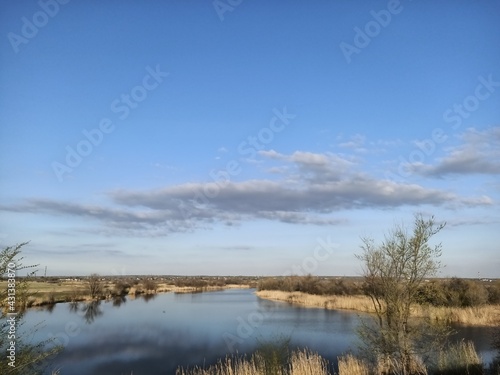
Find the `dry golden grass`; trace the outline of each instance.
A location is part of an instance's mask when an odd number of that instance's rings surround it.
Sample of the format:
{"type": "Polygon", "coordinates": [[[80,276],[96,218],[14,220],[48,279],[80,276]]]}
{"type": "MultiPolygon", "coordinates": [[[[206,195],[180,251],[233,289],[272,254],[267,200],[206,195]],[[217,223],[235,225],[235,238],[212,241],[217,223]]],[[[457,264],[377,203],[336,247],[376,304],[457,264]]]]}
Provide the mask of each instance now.
{"type": "Polygon", "coordinates": [[[470,370],[477,369],[482,369],[482,361],[477,353],[472,341],[462,341],[449,347],[445,351],[441,351],[439,355],[438,365],[439,371],[463,371],[468,374],[470,370]]]}
{"type": "Polygon", "coordinates": [[[299,350],[292,353],[290,367],[289,375],[328,375],[329,373],[327,368],[328,364],[327,361],[318,354],[305,349],[306,350],[299,350]]]}
{"type": "Polygon", "coordinates": [[[186,293],[190,293],[202,291],[216,291],[228,289],[247,289],[251,287],[248,285],[229,284],[222,286],[212,286],[212,285],[200,287],[195,287],[185,286],[181,287],[170,284],[163,284],[159,284],[157,292],[165,292],[186,293]]]}
{"type": "Polygon", "coordinates": [[[256,291],[256,295],[261,298],[266,299],[286,302],[301,305],[307,307],[334,309],[342,309],[355,310],[365,312],[375,312],[369,298],[365,296],[337,296],[317,295],[313,295],[301,292],[290,292],[271,290],[256,291]]]}
{"type": "MultiPolygon", "coordinates": [[[[381,356],[377,360],[376,368],[374,370],[374,375],[399,374],[402,366],[400,361],[394,358],[381,356]]],[[[427,375],[428,371],[426,366],[420,357],[414,356],[410,359],[410,366],[409,373],[412,374],[427,375]]]]}
{"type": "Polygon", "coordinates": [[[339,375],[369,375],[370,371],[368,365],[363,361],[357,358],[350,354],[346,355],[338,358],[339,375]]]}
{"type": "MultiPolygon", "coordinates": [[[[29,284],[27,307],[34,307],[63,302],[80,301],[88,301],[92,300],[88,291],[88,284],[85,279],[82,280],[60,280],[56,282],[50,282],[30,281],[29,284]]],[[[145,290],[142,284],[134,285],[128,289],[128,293],[132,299],[136,294],[173,292],[180,293],[190,293],[204,291],[214,291],[232,288],[249,288],[249,285],[241,285],[231,284],[223,286],[207,286],[202,288],[190,287],[179,287],[171,284],[159,283],[155,292],[145,290]]],[[[111,292],[115,290],[116,283],[112,281],[103,281],[102,287],[103,291],[103,298],[111,295],[111,292]]],[[[0,281],[0,289],[7,289],[7,281],[0,281]]]]}
{"type": "Polygon", "coordinates": [[[418,306],[415,311],[415,316],[428,317],[436,321],[445,321],[449,323],[456,323],[473,326],[497,326],[500,322],[500,305],[483,305],[485,306],[460,308],[454,307],[436,307],[418,306]]]}
{"type": "Polygon", "coordinates": [[[181,368],[176,371],[176,375],[258,375],[262,373],[259,370],[254,357],[253,356],[250,360],[239,358],[226,357],[225,360],[221,360],[217,364],[206,369],[198,367],[191,369],[186,369],[181,368]]]}
{"type": "MultiPolygon", "coordinates": [[[[361,295],[357,296],[343,296],[313,295],[300,292],[288,292],[273,290],[263,290],[255,293],[260,298],[297,304],[308,307],[332,309],[345,309],[363,312],[373,313],[374,309],[371,301],[369,297],[361,295]]],[[[462,308],[452,307],[417,306],[413,309],[413,317],[420,317],[429,318],[435,321],[443,321],[473,326],[497,326],[500,322],[500,305],[487,305],[476,307],[462,308]]]]}
{"type": "MultiPolygon", "coordinates": [[[[250,359],[242,358],[227,357],[216,364],[205,369],[198,367],[186,370],[181,368],[177,370],[176,375],[266,375],[264,359],[258,355],[253,355],[250,359]]],[[[304,349],[295,351],[291,355],[289,367],[289,371],[282,371],[290,375],[329,375],[327,367],[327,361],[319,355],[308,350],[304,349]]]]}
{"type": "MultiPolygon", "coordinates": [[[[216,364],[207,368],[198,367],[185,370],[181,368],[177,370],[176,375],[266,375],[265,359],[257,354],[248,359],[239,357],[227,357],[216,364]]],[[[482,373],[482,363],[472,342],[463,342],[453,345],[440,353],[438,371],[455,374],[482,373]],[[473,370],[477,372],[468,372],[473,370]]],[[[279,368],[273,368],[272,374],[307,375],[330,375],[327,361],[318,354],[305,349],[294,351],[291,355],[289,364],[279,368]]],[[[390,373],[398,373],[399,364],[392,358],[380,358],[375,366],[371,366],[366,362],[355,357],[351,353],[338,358],[339,375],[382,375],[390,373]]],[[[411,373],[428,374],[428,370],[420,358],[413,358],[411,373]]]]}
{"type": "MultiPolygon", "coordinates": [[[[62,281],[57,283],[39,282],[29,282],[27,306],[40,306],[48,304],[72,301],[78,300],[79,301],[90,299],[86,291],[86,284],[81,281],[62,281]]],[[[6,281],[0,281],[0,288],[6,288],[6,281]]]]}

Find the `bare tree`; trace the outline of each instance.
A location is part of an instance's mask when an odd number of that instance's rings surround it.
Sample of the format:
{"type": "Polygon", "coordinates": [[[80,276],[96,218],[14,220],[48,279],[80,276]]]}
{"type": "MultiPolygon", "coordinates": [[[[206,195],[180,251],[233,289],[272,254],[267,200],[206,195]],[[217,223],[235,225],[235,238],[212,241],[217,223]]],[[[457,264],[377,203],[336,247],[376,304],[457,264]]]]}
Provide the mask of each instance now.
{"type": "Polygon", "coordinates": [[[102,283],[99,275],[94,273],[95,274],[91,274],[87,280],[88,282],[89,293],[91,298],[93,299],[97,299],[98,298],[102,295],[103,289],[102,283]]]}
{"type": "Polygon", "coordinates": [[[380,245],[376,245],[373,239],[363,237],[363,253],[357,256],[364,264],[364,292],[371,298],[376,314],[376,320],[372,322],[365,322],[360,330],[360,335],[372,360],[389,362],[388,372],[396,373],[405,375],[419,373],[418,359],[427,360],[430,351],[437,348],[438,344],[446,335],[446,329],[426,321],[410,319],[412,307],[418,302],[418,292],[426,278],[435,275],[440,267],[441,245],[429,246],[429,240],[443,228],[445,224],[436,224],[433,216],[427,220],[420,214],[415,216],[413,229],[411,233],[402,225],[397,226],[388,234],[380,245]]]}

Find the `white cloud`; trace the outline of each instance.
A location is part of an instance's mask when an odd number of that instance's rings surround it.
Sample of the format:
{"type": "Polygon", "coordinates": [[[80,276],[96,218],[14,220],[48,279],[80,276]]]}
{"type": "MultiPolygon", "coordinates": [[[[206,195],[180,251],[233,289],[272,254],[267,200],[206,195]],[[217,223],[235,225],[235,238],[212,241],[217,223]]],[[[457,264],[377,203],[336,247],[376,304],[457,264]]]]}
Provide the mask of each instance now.
{"type": "Polygon", "coordinates": [[[411,172],[425,176],[436,177],[442,177],[453,174],[458,175],[468,175],[477,174],[496,175],[500,174],[500,127],[493,127],[483,131],[479,131],[473,128],[467,129],[460,137],[462,144],[449,149],[447,155],[440,159],[434,164],[414,163],[407,166],[411,172]]]}
{"type": "Polygon", "coordinates": [[[248,220],[262,219],[293,224],[322,225],[333,225],[345,222],[337,213],[344,210],[432,205],[452,208],[470,206],[487,206],[493,203],[489,196],[473,197],[461,197],[449,191],[428,188],[415,184],[401,183],[373,177],[355,170],[356,165],[347,159],[331,153],[320,154],[300,151],[287,155],[272,150],[259,152],[262,157],[277,160],[282,163],[277,171],[281,179],[274,181],[262,178],[237,182],[227,181],[223,183],[207,182],[185,183],[152,190],[135,190],[125,189],[108,192],[110,200],[107,205],[100,206],[43,199],[30,199],[21,204],[0,207],[4,210],[20,212],[41,213],[90,218],[105,224],[100,233],[122,233],[132,235],[162,236],[174,232],[183,232],[212,227],[216,223],[232,225],[248,220]]]}

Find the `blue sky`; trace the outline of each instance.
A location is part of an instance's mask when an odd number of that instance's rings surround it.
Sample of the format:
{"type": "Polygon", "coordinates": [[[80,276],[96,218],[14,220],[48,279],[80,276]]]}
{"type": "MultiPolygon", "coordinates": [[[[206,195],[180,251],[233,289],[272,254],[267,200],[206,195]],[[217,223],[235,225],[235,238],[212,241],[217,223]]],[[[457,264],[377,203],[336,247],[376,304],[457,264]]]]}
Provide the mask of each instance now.
{"type": "Polygon", "coordinates": [[[25,251],[26,260],[48,268],[48,274],[141,274],[278,275],[288,273],[311,273],[321,275],[359,275],[362,269],[353,254],[360,252],[361,235],[380,240],[396,223],[411,226],[415,212],[434,216],[448,225],[433,240],[443,245],[441,276],[500,277],[500,177],[500,3],[493,1],[315,1],[170,1],[166,2],[43,0],[2,3],[0,14],[0,177],[0,243],[4,246],[31,240],[25,251]]]}

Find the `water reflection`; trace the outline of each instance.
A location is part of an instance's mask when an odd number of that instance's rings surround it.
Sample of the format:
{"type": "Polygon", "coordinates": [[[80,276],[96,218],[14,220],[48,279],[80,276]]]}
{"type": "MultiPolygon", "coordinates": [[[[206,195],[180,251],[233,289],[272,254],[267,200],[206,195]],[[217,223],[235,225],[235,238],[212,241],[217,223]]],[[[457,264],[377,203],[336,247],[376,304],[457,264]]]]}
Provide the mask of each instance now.
{"type": "Polygon", "coordinates": [[[146,303],[150,301],[150,300],[154,300],[155,299],[157,295],[155,294],[142,294],[141,297],[146,303]]]}
{"type": "Polygon", "coordinates": [[[40,309],[48,312],[51,313],[53,312],[56,305],[55,303],[48,303],[50,304],[42,305],[40,308],[40,309]]]}
{"type": "MultiPolygon", "coordinates": [[[[42,341],[50,334],[59,337],[68,337],[66,348],[54,361],[54,367],[64,368],[66,373],[74,375],[134,374],[139,375],[174,374],[177,367],[215,364],[218,359],[231,352],[233,346],[239,354],[250,353],[259,345],[280,336],[289,338],[291,347],[309,347],[334,364],[338,355],[356,349],[357,344],[355,331],[359,321],[358,313],[307,308],[260,299],[255,296],[252,290],[229,290],[191,295],[171,293],[120,297],[106,301],[78,302],[62,305],[51,312],[44,310],[29,310],[26,323],[44,321],[45,327],[39,330],[39,337],[42,341]]],[[[484,358],[486,346],[485,329],[458,329],[461,338],[473,339],[484,358]]]]}
{"type": "Polygon", "coordinates": [[[74,301],[69,303],[68,304],[69,312],[72,313],[77,313],[79,309],[79,302],[74,301]]]}
{"type": "Polygon", "coordinates": [[[84,313],[83,317],[87,324],[90,324],[94,322],[96,318],[102,315],[103,315],[103,313],[101,309],[100,310],[101,301],[92,301],[87,303],[86,303],[82,309],[84,313]]]}
{"type": "MultiPolygon", "coordinates": [[[[209,364],[215,364],[219,358],[223,358],[228,353],[224,342],[212,342],[212,340],[201,339],[195,334],[180,335],[178,330],[173,328],[157,328],[152,333],[153,328],[147,328],[146,336],[140,335],[141,329],[134,330],[132,335],[117,330],[111,335],[102,336],[98,345],[93,341],[83,341],[66,348],[62,354],[58,356],[55,364],[59,368],[63,368],[73,375],[86,375],[90,374],[97,375],[119,374],[150,375],[163,374],[174,375],[179,366],[187,367],[202,366],[209,364]]],[[[48,371],[45,375],[52,375],[48,371]]]]}
{"type": "Polygon", "coordinates": [[[119,296],[116,296],[114,297],[112,302],[113,306],[118,307],[119,307],[127,301],[126,297],[123,295],[119,296]]]}

